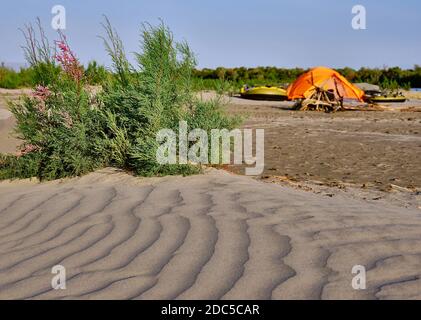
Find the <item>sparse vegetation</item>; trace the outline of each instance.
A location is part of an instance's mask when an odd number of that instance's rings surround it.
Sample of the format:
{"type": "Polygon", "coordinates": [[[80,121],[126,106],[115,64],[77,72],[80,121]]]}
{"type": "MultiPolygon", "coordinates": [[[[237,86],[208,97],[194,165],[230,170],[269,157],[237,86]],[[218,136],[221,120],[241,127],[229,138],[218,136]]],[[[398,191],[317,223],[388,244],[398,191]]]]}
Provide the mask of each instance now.
{"type": "Polygon", "coordinates": [[[177,130],[179,121],[184,120],[189,124],[206,130],[224,128],[231,129],[238,123],[237,119],[226,116],[219,100],[205,102],[198,99],[194,93],[193,86],[194,56],[187,44],[174,42],[172,34],[163,23],[156,27],[147,24],[143,26],[141,37],[142,49],[136,56],[137,66],[131,66],[125,54],[123,44],[107,19],[104,27],[107,35],[104,39],[105,46],[113,61],[113,77],[108,77],[102,68],[92,63],[89,73],[84,72],[76,56],[71,50],[64,35],[60,35],[60,40],[55,42],[56,50],[45,49],[42,43],[47,43],[41,27],[37,39],[32,27],[26,27],[27,58],[32,70],[42,76],[38,78],[32,95],[10,106],[17,121],[16,134],[23,141],[20,152],[16,155],[0,155],[0,179],[37,177],[46,180],[81,175],[105,166],[116,166],[144,176],[157,175],[198,173],[201,168],[191,165],[159,165],[156,160],[156,133],[163,128],[177,130]],[[96,95],[88,89],[89,76],[103,86],[96,95]],[[30,47],[35,44],[35,51],[30,47]],[[53,50],[58,54],[52,55],[53,50]]]}

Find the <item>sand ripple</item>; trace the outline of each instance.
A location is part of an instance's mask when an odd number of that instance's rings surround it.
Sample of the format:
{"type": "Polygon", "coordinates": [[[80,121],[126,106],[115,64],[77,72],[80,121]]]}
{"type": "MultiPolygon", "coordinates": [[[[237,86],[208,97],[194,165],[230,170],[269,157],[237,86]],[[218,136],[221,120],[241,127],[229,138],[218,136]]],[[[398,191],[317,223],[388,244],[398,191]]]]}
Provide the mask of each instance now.
{"type": "Polygon", "coordinates": [[[339,195],[331,198],[274,185],[261,183],[245,177],[235,176],[215,170],[205,175],[183,178],[137,179],[115,170],[107,169],[78,179],[40,184],[29,182],[0,182],[0,299],[333,299],[351,298],[362,299],[421,298],[421,211],[368,203],[339,195]],[[51,290],[51,267],[59,264],[65,266],[67,273],[67,290],[51,290]],[[351,287],[352,274],[351,270],[354,265],[364,265],[367,269],[367,290],[357,291],[351,287]]]}

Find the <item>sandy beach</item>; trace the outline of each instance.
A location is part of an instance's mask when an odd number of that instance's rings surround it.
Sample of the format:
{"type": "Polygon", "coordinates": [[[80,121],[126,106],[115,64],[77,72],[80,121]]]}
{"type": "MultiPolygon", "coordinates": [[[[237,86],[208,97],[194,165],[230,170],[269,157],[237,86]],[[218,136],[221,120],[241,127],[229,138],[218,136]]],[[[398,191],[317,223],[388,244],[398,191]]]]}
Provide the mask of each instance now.
{"type": "Polygon", "coordinates": [[[0,153],[12,153],[16,152],[16,148],[21,142],[13,136],[12,132],[15,125],[15,121],[12,116],[12,113],[8,109],[8,102],[15,101],[25,94],[27,94],[31,91],[27,89],[17,90],[0,89],[0,153]]]}
{"type": "MultiPolygon", "coordinates": [[[[381,197],[388,197],[393,188],[410,192],[421,191],[421,100],[411,100],[404,104],[394,104],[386,105],[393,111],[348,111],[332,113],[290,111],[291,102],[258,102],[232,98],[229,107],[230,113],[247,116],[244,126],[250,128],[265,128],[265,169],[260,178],[292,182],[352,189],[365,189],[385,191],[381,197]]],[[[229,166],[228,169],[236,173],[244,174],[244,166],[229,166]]]]}
{"type": "Polygon", "coordinates": [[[108,169],[69,181],[38,184],[34,182],[4,182],[0,184],[0,251],[0,298],[7,299],[246,299],[327,299],[420,298],[421,242],[421,211],[383,204],[379,206],[341,196],[329,198],[277,185],[267,184],[220,171],[213,170],[204,175],[182,178],[138,179],[112,169],[108,169]],[[357,264],[367,266],[367,290],[356,291],[351,286],[351,268],[357,264]],[[51,267],[58,264],[65,266],[67,274],[67,290],[51,290],[51,267]]]}
{"type": "MultiPolygon", "coordinates": [[[[287,111],[290,103],[245,101],[235,98],[230,101],[229,112],[248,115],[245,127],[266,128],[266,167],[262,177],[252,178],[241,175],[243,167],[228,167],[229,171],[209,169],[202,175],[186,177],[137,178],[119,170],[107,168],[83,177],[44,183],[26,180],[0,182],[0,299],[421,299],[421,204],[420,200],[421,112],[347,112],[332,114],[287,111]],[[67,290],[52,290],[51,285],[51,267],[61,265],[66,268],[67,290]],[[367,274],[367,290],[355,290],[351,285],[354,265],[366,266],[367,274]]],[[[4,110],[0,122],[0,152],[13,152],[17,142],[8,136],[14,120],[4,110]]]]}

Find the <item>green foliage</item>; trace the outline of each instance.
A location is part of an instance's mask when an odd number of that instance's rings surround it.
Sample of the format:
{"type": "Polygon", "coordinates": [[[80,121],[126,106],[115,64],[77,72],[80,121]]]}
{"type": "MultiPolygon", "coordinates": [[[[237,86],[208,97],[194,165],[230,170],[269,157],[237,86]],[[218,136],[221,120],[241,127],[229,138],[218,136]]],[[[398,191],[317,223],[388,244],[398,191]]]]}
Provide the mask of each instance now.
{"type": "MultiPolygon", "coordinates": [[[[56,50],[52,47],[43,30],[39,18],[35,28],[30,24],[21,29],[23,35],[26,43],[23,47],[24,53],[28,63],[30,64],[30,68],[21,68],[19,72],[6,68],[2,65],[0,68],[0,87],[12,89],[24,87],[32,87],[36,85],[47,86],[52,86],[59,82],[61,68],[57,64],[54,53],[56,50]]],[[[106,82],[111,75],[103,66],[99,66],[96,62],[90,62],[85,71],[85,82],[92,85],[98,85],[106,82]]],[[[59,33],[61,40],[65,40],[65,37],[59,33]]],[[[80,66],[81,70],[84,67],[80,66]]]]}
{"type": "Polygon", "coordinates": [[[34,84],[45,86],[49,86],[54,85],[57,81],[59,79],[57,79],[60,75],[60,67],[54,64],[55,63],[45,62],[40,62],[35,65],[31,66],[32,73],[33,77],[32,82],[34,84]]]}
{"type": "Polygon", "coordinates": [[[33,177],[38,176],[39,167],[41,163],[41,153],[32,153],[25,157],[24,161],[20,158],[13,155],[5,154],[0,154],[0,180],[9,179],[13,179],[20,178],[20,179],[33,177]]]}
{"type": "Polygon", "coordinates": [[[241,124],[242,119],[235,117],[226,117],[224,110],[220,107],[224,104],[217,98],[209,101],[198,101],[189,116],[186,120],[188,123],[190,129],[199,128],[205,130],[209,133],[213,129],[224,128],[231,129],[236,127],[241,124]]]}
{"type": "Polygon", "coordinates": [[[20,79],[17,73],[13,70],[4,67],[0,67],[0,87],[8,89],[14,89],[19,87],[20,85],[20,79]]]}
{"type": "MultiPolygon", "coordinates": [[[[219,67],[213,70],[209,69],[195,70],[194,74],[196,90],[217,90],[221,80],[229,83],[231,87],[239,88],[246,84],[253,86],[262,85],[281,85],[293,82],[297,78],[307,70],[299,68],[288,69],[284,68],[267,67],[247,68],[242,67],[238,68],[225,68],[219,67]]],[[[337,69],[337,71],[343,75],[351,82],[366,82],[378,85],[392,82],[400,88],[408,89],[412,87],[421,87],[421,67],[416,65],[412,70],[403,70],[398,67],[390,68],[376,69],[362,68],[358,70],[348,68],[337,69]]]]}
{"type": "Polygon", "coordinates": [[[399,85],[396,80],[390,80],[387,78],[385,78],[380,84],[381,88],[383,89],[390,90],[394,91],[399,89],[399,85]]]}
{"type": "MultiPolygon", "coordinates": [[[[214,70],[210,69],[194,70],[192,76],[193,88],[195,91],[204,90],[213,90],[218,91],[222,85],[228,88],[227,92],[236,91],[245,84],[253,86],[262,85],[274,85],[276,86],[293,82],[294,80],[306,70],[298,68],[290,69],[270,67],[246,68],[224,68],[220,67],[214,70]]],[[[380,85],[388,81],[395,81],[400,88],[408,89],[412,87],[421,87],[421,68],[416,65],[413,69],[407,70],[403,70],[397,67],[393,68],[375,69],[363,68],[356,70],[349,68],[336,69],[351,82],[365,82],[380,85]]],[[[42,66],[23,68],[18,72],[8,69],[4,67],[0,67],[0,88],[12,88],[30,87],[36,84],[42,84],[46,85],[53,82],[54,77],[59,73],[59,68],[53,64],[47,64],[42,66]],[[52,70],[44,70],[49,68],[52,70]]],[[[118,56],[114,64],[114,72],[109,71],[105,67],[100,65],[95,61],[91,61],[85,69],[86,82],[91,85],[103,85],[115,78],[121,78],[122,75],[129,76],[133,73],[128,62],[119,61],[118,56]],[[122,71],[126,68],[125,72],[122,71]]],[[[116,50],[111,48],[107,49],[116,50]]]]}
{"type": "MultiPolygon", "coordinates": [[[[30,52],[35,52],[30,61],[35,61],[32,68],[38,72],[43,71],[33,95],[11,105],[11,109],[17,121],[16,134],[23,141],[19,155],[0,155],[0,179],[37,177],[43,180],[48,180],[85,174],[99,168],[110,165],[125,169],[143,176],[177,174],[191,174],[200,172],[200,167],[191,165],[160,165],[156,160],[156,151],[159,146],[156,140],[156,134],[162,129],[178,130],[179,121],[187,121],[191,128],[216,129],[231,129],[239,120],[225,116],[221,100],[205,102],[199,100],[194,93],[192,76],[195,64],[195,57],[186,43],[176,43],[169,29],[161,23],[157,28],[147,24],[143,26],[141,37],[142,51],[136,54],[137,68],[130,65],[127,60],[122,42],[107,20],[104,25],[107,35],[105,46],[113,61],[115,77],[107,77],[103,69],[92,62],[85,72],[83,79],[72,77],[73,73],[51,61],[42,46],[30,52]],[[103,85],[102,90],[95,94],[87,89],[88,78],[103,85]]],[[[43,42],[30,39],[29,43],[39,44],[43,42]]],[[[78,71],[79,65],[75,61],[74,67],[78,71]]]]}
{"type": "Polygon", "coordinates": [[[131,74],[131,67],[129,63],[125,53],[123,44],[116,31],[112,27],[110,22],[106,16],[105,19],[105,23],[102,24],[107,36],[102,38],[104,43],[105,48],[112,60],[113,64],[113,68],[119,82],[124,85],[128,85],[130,80],[131,74]]]}
{"type": "Polygon", "coordinates": [[[91,108],[89,93],[84,90],[79,92],[69,85],[64,90],[53,92],[44,102],[34,97],[28,97],[22,102],[12,104],[11,110],[17,120],[16,133],[17,137],[23,140],[22,151],[31,148],[30,152],[24,152],[19,156],[3,156],[3,163],[0,167],[0,178],[28,178],[34,176],[47,180],[85,174],[104,165],[104,159],[103,134],[102,130],[104,125],[99,111],[91,108]]]}
{"type": "Polygon", "coordinates": [[[107,71],[107,70],[104,66],[100,65],[95,61],[91,61],[88,65],[84,72],[87,83],[91,85],[100,85],[104,84],[111,79],[111,73],[107,71]]]}
{"type": "Polygon", "coordinates": [[[174,42],[172,33],[162,24],[155,28],[145,23],[142,29],[142,52],[136,53],[137,69],[128,64],[121,42],[117,34],[107,22],[105,26],[109,36],[106,45],[114,63],[115,72],[118,76],[116,81],[105,87],[101,97],[105,108],[111,112],[118,128],[125,128],[127,152],[122,166],[128,168],[141,175],[187,174],[197,172],[198,168],[188,165],[161,165],[156,162],[156,151],[159,146],[156,140],[156,135],[162,128],[178,130],[179,121],[186,120],[190,125],[207,130],[211,129],[210,124],[217,125],[211,128],[231,128],[235,121],[223,114],[221,103],[213,102],[206,103],[198,100],[194,95],[192,74],[195,64],[195,58],[187,44],[174,42]],[[207,117],[203,116],[206,109],[207,117]]]}
{"type": "Polygon", "coordinates": [[[246,84],[254,86],[261,85],[279,85],[289,83],[293,81],[305,71],[301,68],[289,69],[270,67],[247,68],[243,67],[237,68],[227,68],[219,67],[215,70],[209,69],[195,70],[194,73],[196,90],[214,90],[218,91],[222,86],[224,89],[223,91],[230,93],[237,92],[239,88],[246,84]]]}
{"type": "Polygon", "coordinates": [[[12,69],[6,68],[3,64],[0,68],[0,88],[14,89],[33,86],[35,84],[35,80],[34,70],[31,68],[21,68],[19,72],[12,69]]]}

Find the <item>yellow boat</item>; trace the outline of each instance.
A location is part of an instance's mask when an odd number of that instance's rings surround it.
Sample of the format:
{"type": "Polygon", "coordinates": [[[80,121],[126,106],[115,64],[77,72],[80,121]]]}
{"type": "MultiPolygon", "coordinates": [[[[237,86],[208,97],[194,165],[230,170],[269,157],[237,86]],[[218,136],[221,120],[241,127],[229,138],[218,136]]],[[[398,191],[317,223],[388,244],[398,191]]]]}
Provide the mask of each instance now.
{"type": "Polygon", "coordinates": [[[374,97],[368,98],[368,101],[372,103],[402,103],[407,101],[406,97],[402,96],[378,96],[374,97]]]}
{"type": "Polygon", "coordinates": [[[247,85],[240,89],[240,94],[242,98],[258,100],[287,100],[287,94],[286,90],[280,87],[271,86],[267,86],[249,87],[247,85]]]}
{"type": "Polygon", "coordinates": [[[387,92],[387,91],[383,92],[375,90],[370,90],[372,91],[365,91],[365,95],[364,98],[366,102],[373,103],[401,103],[406,102],[407,98],[400,92],[396,93],[387,92]]]}

